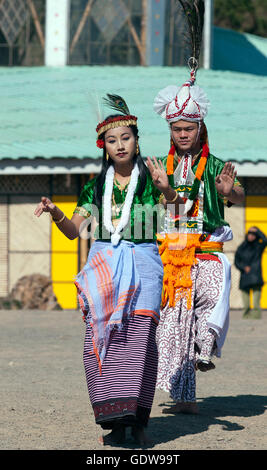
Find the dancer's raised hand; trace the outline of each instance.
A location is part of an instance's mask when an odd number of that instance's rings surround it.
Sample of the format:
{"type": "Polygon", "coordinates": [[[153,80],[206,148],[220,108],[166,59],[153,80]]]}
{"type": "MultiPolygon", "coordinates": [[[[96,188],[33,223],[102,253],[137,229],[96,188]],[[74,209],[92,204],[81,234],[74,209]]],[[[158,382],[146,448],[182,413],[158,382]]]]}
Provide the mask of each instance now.
{"type": "Polygon", "coordinates": [[[225,197],[229,197],[232,191],[237,173],[234,166],[231,162],[227,162],[224,166],[220,174],[216,176],[215,181],[215,185],[217,190],[219,194],[225,197]]]}
{"type": "Polygon", "coordinates": [[[168,177],[162,162],[161,160],[157,160],[156,157],[153,157],[153,162],[149,156],[147,159],[147,166],[150,172],[154,185],[163,193],[169,188],[169,182],[168,177]]]}

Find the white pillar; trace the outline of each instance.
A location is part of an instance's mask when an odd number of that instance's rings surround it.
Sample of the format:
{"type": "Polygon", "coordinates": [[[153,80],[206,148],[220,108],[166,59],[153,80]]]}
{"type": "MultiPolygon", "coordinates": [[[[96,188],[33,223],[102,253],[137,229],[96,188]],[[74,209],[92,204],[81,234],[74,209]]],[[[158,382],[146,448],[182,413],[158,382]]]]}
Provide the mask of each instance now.
{"type": "Polygon", "coordinates": [[[212,67],[213,40],[213,0],[205,0],[205,16],[204,20],[203,41],[203,65],[204,69],[211,69],[212,67]]]}
{"type": "Polygon", "coordinates": [[[69,22],[70,4],[70,0],[46,0],[46,17],[45,40],[45,66],[64,66],[68,64],[69,36],[69,22]]]}

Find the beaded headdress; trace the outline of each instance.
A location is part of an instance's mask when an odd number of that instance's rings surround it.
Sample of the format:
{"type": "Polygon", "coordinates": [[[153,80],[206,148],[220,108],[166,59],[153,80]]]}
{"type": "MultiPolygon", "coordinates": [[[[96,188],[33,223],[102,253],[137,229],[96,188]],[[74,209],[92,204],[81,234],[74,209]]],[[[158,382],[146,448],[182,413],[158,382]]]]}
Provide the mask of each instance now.
{"type": "Polygon", "coordinates": [[[101,122],[97,125],[96,130],[98,136],[97,145],[100,149],[104,147],[104,141],[98,138],[100,135],[110,129],[119,127],[124,126],[137,125],[137,117],[131,114],[127,105],[125,101],[120,95],[115,95],[107,94],[107,98],[104,98],[104,102],[111,108],[122,114],[118,116],[110,117],[101,122]]]}

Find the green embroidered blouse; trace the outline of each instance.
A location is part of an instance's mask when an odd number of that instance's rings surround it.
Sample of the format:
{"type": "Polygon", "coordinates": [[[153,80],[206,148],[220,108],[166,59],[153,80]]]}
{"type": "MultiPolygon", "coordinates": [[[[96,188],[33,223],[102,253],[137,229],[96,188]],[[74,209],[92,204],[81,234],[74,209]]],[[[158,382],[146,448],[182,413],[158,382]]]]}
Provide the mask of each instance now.
{"type": "MultiPolygon", "coordinates": [[[[159,204],[160,192],[155,186],[152,181],[151,175],[147,173],[147,179],[144,191],[140,197],[137,193],[140,181],[138,182],[131,208],[129,221],[122,233],[122,239],[128,240],[136,243],[155,242],[157,232],[161,226],[165,212],[163,206],[159,204]]],[[[84,217],[85,219],[91,216],[96,218],[97,226],[95,233],[91,235],[96,239],[110,241],[110,236],[104,225],[102,206],[99,210],[94,203],[94,190],[97,176],[86,184],[83,189],[74,212],[84,217]]],[[[120,218],[126,196],[128,184],[125,188],[121,189],[115,181],[113,188],[112,203],[112,220],[114,227],[120,218]]],[[[105,188],[105,183],[103,186],[103,195],[105,188]]]]}

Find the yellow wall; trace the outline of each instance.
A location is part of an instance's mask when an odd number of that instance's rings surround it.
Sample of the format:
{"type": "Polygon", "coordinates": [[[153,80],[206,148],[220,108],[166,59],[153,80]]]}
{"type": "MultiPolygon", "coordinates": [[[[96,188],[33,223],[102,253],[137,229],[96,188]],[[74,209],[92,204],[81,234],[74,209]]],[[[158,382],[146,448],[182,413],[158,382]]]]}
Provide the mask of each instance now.
{"type": "MultiPolygon", "coordinates": [[[[267,196],[246,196],[246,218],[245,216],[246,223],[246,232],[251,226],[256,225],[267,237],[267,196]]],[[[261,307],[267,310],[267,249],[265,249],[262,259],[262,265],[264,284],[261,301],[261,307]]]]}
{"type": "MultiPolygon", "coordinates": [[[[59,303],[63,309],[77,309],[77,293],[76,288],[74,285],[74,279],[78,272],[78,239],[74,240],[67,239],[59,230],[55,223],[53,222],[51,232],[51,274],[54,292],[57,298],[59,303]]],[[[76,208],[77,196],[54,196],[53,201],[66,215],[70,219],[72,216],[73,210],[76,208]]]]}

